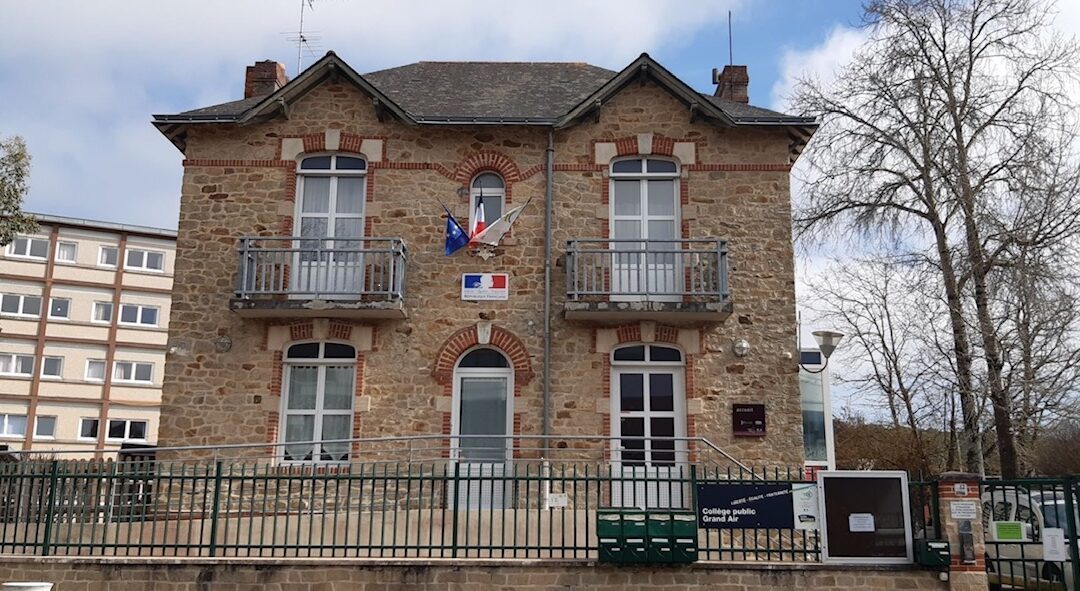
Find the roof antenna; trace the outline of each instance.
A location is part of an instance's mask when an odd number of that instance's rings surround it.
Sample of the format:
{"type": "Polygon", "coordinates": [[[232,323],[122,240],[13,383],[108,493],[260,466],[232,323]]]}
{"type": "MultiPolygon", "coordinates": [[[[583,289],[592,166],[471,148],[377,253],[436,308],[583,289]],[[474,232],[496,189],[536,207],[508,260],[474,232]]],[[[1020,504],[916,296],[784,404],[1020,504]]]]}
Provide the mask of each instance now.
{"type": "Polygon", "coordinates": [[[729,65],[733,65],[733,54],[732,31],[732,12],[730,9],[728,12],[728,22],[729,44],[729,65]]]}
{"type": "Polygon", "coordinates": [[[300,0],[300,10],[299,31],[294,34],[288,33],[282,33],[292,35],[286,40],[296,43],[297,53],[297,73],[302,72],[302,62],[305,50],[313,59],[317,58],[315,50],[319,45],[320,37],[305,34],[304,27],[304,21],[305,9],[313,9],[314,0],[300,0]]]}

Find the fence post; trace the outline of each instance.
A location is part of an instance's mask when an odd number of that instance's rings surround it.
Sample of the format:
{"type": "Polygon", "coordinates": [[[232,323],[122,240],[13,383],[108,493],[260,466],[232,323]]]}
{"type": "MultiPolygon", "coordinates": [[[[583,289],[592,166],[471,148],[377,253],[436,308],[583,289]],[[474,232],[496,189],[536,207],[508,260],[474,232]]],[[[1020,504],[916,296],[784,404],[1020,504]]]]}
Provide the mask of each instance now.
{"type": "Polygon", "coordinates": [[[937,482],[937,495],[943,506],[938,507],[942,526],[941,531],[950,543],[952,556],[949,572],[949,590],[954,591],[964,591],[985,590],[988,586],[988,579],[986,569],[984,535],[981,516],[982,510],[980,495],[980,479],[979,475],[957,472],[947,472],[942,474],[937,482]],[[953,503],[974,503],[975,509],[974,519],[959,519],[953,517],[953,503]],[[965,557],[962,547],[965,538],[969,540],[971,545],[970,556],[965,557]]]}
{"type": "Polygon", "coordinates": [[[454,466],[454,475],[452,515],[452,557],[456,558],[458,551],[458,526],[460,489],[460,462],[455,461],[454,466]]]}
{"type": "Polygon", "coordinates": [[[1074,590],[1080,589],[1080,549],[1078,549],[1078,534],[1076,524],[1078,491],[1077,482],[1073,477],[1067,477],[1064,482],[1065,488],[1066,530],[1068,542],[1074,590]]]}
{"type": "Polygon", "coordinates": [[[49,492],[47,500],[44,533],[44,538],[42,544],[42,556],[49,556],[51,551],[50,542],[52,534],[52,530],[55,514],[56,491],[59,468],[59,460],[54,459],[51,464],[49,483],[49,492]]]}
{"type": "Polygon", "coordinates": [[[218,523],[220,503],[220,495],[223,463],[220,460],[215,462],[214,489],[211,516],[211,523],[209,547],[209,556],[213,558],[216,554],[217,546],[216,542],[218,529],[218,523]]]}

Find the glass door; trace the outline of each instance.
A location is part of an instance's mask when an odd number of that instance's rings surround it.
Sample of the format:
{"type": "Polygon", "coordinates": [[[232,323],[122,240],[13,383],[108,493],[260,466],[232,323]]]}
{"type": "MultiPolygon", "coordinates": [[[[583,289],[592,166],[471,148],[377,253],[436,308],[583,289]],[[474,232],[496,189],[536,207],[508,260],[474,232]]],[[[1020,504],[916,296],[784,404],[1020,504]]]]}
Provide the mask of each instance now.
{"type": "Polygon", "coordinates": [[[673,162],[658,160],[635,160],[614,162],[612,169],[611,205],[611,238],[617,241],[613,243],[611,278],[612,299],[618,301],[636,301],[646,299],[656,301],[678,301],[682,282],[677,263],[678,252],[679,220],[676,186],[677,168],[673,162]]]}
{"type": "Polygon", "coordinates": [[[509,503],[510,489],[503,480],[511,459],[512,411],[512,372],[504,356],[492,349],[479,349],[464,356],[456,369],[454,398],[452,458],[462,479],[455,486],[459,507],[492,509],[506,507],[509,503]]]}
{"type": "Polygon", "coordinates": [[[292,275],[291,293],[297,297],[324,295],[339,299],[359,298],[364,289],[365,280],[363,247],[365,180],[363,168],[357,169],[364,160],[339,156],[311,157],[302,161],[297,216],[300,237],[295,264],[297,272],[292,275]]]}

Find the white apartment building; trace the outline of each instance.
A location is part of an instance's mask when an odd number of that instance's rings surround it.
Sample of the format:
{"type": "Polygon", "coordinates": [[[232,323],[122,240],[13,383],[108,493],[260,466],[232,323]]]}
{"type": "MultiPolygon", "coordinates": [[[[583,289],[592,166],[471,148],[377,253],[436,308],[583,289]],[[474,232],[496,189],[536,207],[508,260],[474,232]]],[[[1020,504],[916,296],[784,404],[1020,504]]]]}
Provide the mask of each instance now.
{"type": "Polygon", "coordinates": [[[0,443],[12,450],[117,449],[124,442],[151,444],[156,442],[170,307],[176,235],[175,231],[36,214],[39,225],[37,233],[18,237],[0,251],[0,443]]]}

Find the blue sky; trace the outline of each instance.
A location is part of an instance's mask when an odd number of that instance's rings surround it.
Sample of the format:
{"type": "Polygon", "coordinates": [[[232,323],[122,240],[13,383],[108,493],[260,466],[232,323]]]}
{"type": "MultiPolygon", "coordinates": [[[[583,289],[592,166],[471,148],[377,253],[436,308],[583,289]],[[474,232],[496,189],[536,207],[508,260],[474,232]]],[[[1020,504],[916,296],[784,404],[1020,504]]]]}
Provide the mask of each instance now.
{"type": "MultiPolygon", "coordinates": [[[[283,33],[298,28],[299,0],[163,1],[148,2],[52,0],[47,11],[37,2],[6,5],[0,36],[0,134],[23,134],[33,157],[31,188],[25,207],[30,211],[171,228],[176,226],[182,157],[149,123],[152,113],[170,113],[242,97],[244,66],[262,58],[285,62],[291,76],[296,74],[296,50],[283,33]]],[[[534,2],[405,0],[379,3],[338,0],[316,0],[306,15],[306,31],[320,38],[317,54],[334,49],[361,73],[420,60],[491,60],[586,61],[613,69],[621,68],[645,50],[701,91],[710,88],[710,69],[728,63],[727,10],[733,11],[734,61],[749,66],[752,103],[776,108],[793,75],[816,66],[799,58],[827,47],[835,32],[858,22],[861,13],[857,0],[617,0],[547,0],[541,13],[534,2]]]]}

